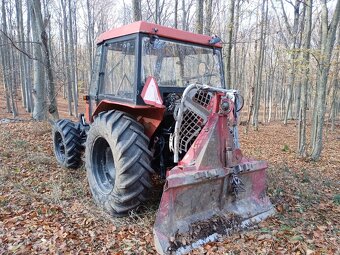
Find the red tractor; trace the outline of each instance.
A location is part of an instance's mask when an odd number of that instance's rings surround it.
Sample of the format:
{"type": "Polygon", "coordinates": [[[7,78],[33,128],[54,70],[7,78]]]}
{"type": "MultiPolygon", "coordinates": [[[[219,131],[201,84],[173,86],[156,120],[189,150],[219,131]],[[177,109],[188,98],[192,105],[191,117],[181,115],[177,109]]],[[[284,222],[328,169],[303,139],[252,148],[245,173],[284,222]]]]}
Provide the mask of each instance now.
{"type": "Polygon", "coordinates": [[[265,173],[267,166],[266,162],[247,159],[243,156],[239,147],[237,124],[239,112],[243,105],[243,99],[236,90],[226,89],[223,73],[222,48],[219,38],[192,33],[145,22],[137,22],[103,33],[98,39],[91,84],[89,94],[83,98],[86,100],[86,114],[81,116],[79,124],[65,119],[57,121],[53,130],[54,151],[59,165],[68,168],[77,168],[81,163],[81,154],[85,149],[85,162],[90,189],[97,204],[112,216],[123,216],[147,200],[149,191],[153,189],[151,176],[157,174],[166,181],[154,227],[155,246],[159,253],[166,254],[174,252],[185,253],[198,246],[218,239],[236,229],[244,228],[273,214],[275,210],[266,194],[265,173]]]}

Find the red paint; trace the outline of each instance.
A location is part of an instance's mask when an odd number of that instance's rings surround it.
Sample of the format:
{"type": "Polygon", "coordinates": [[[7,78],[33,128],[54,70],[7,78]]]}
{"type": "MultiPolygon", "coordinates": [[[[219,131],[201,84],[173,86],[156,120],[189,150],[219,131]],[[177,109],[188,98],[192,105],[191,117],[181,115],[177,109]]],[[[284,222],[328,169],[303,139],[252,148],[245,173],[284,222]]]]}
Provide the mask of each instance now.
{"type": "Polygon", "coordinates": [[[90,110],[90,105],[88,100],[86,101],[85,110],[85,119],[88,123],[89,122],[91,121],[90,110]]]}
{"type": "Polygon", "coordinates": [[[212,111],[206,123],[192,145],[178,165],[167,172],[167,179],[153,230],[154,234],[155,245],[158,252],[166,253],[171,245],[169,238],[189,229],[192,222],[209,219],[214,214],[231,215],[237,215],[244,220],[263,214],[270,213],[273,207],[269,199],[266,195],[265,171],[267,167],[266,162],[251,160],[243,157],[241,151],[235,147],[230,129],[234,124],[235,120],[234,113],[234,103],[228,99],[230,106],[230,111],[226,113],[220,113],[221,95],[217,93],[209,106],[212,111]],[[232,193],[231,175],[234,171],[233,167],[238,165],[243,171],[239,175],[244,184],[244,192],[240,192],[236,198],[232,193]]]}
{"type": "Polygon", "coordinates": [[[107,100],[102,100],[99,104],[95,110],[91,119],[91,122],[93,122],[93,117],[97,115],[102,111],[117,110],[124,112],[131,115],[139,122],[144,126],[144,131],[147,136],[151,137],[163,119],[163,115],[165,111],[166,107],[156,107],[140,105],[128,104],[129,103],[114,102],[107,100]]]}
{"type": "MultiPolygon", "coordinates": [[[[209,41],[213,37],[209,36],[200,34],[195,34],[190,32],[168,27],[163,26],[156,24],[150,23],[143,21],[139,21],[117,28],[113,29],[103,33],[98,37],[97,44],[102,43],[102,42],[110,39],[119,37],[140,32],[150,34],[154,34],[159,36],[177,40],[210,46],[209,41]],[[154,31],[157,30],[157,32],[154,31]]],[[[222,48],[222,44],[218,43],[213,46],[220,48],[222,48]]]]}

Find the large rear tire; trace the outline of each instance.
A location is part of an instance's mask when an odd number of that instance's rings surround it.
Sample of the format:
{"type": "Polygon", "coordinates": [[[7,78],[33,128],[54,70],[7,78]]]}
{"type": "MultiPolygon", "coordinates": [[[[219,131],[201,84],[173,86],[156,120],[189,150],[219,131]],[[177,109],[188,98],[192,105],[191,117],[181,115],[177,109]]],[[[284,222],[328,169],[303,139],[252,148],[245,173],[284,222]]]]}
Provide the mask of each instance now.
{"type": "Polygon", "coordinates": [[[52,133],[53,137],[54,153],[58,163],[65,168],[72,168],[74,169],[79,167],[81,163],[81,153],[82,149],[80,133],[73,122],[67,119],[61,119],[56,122],[53,128],[52,133]]]}
{"type": "Polygon", "coordinates": [[[91,126],[87,136],[85,158],[87,173],[90,189],[95,200],[105,211],[114,216],[125,216],[130,210],[134,209],[147,199],[148,192],[152,187],[150,175],[154,172],[150,165],[152,154],[148,148],[149,141],[148,137],[144,134],[144,129],[142,125],[121,111],[113,111],[103,112],[98,115],[91,126]]]}

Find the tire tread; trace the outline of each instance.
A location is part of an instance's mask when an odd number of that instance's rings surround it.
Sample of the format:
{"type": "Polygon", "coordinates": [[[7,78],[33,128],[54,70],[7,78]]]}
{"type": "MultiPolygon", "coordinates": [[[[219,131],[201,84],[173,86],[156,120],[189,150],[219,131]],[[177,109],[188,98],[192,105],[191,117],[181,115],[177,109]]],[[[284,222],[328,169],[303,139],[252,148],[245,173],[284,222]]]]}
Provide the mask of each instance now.
{"type": "Polygon", "coordinates": [[[62,167],[67,168],[77,168],[80,166],[81,162],[82,145],[81,144],[81,137],[79,132],[72,121],[67,119],[61,119],[56,122],[53,131],[53,137],[57,131],[60,133],[63,139],[64,147],[65,151],[64,160],[58,158],[56,151],[55,154],[58,162],[62,167]]]}
{"type": "Polygon", "coordinates": [[[118,110],[112,110],[107,112],[103,112],[98,115],[89,131],[86,149],[86,166],[90,183],[90,187],[93,195],[97,203],[114,216],[127,214],[130,210],[134,209],[147,199],[148,193],[152,187],[151,180],[151,176],[154,172],[150,165],[152,154],[148,147],[149,143],[149,139],[144,133],[144,127],[133,118],[118,110]],[[90,158],[92,153],[89,148],[92,148],[90,143],[94,142],[98,135],[102,135],[107,140],[111,147],[115,162],[116,170],[116,178],[114,187],[110,194],[106,195],[101,194],[90,181],[91,175],[91,160],[90,158]],[[104,136],[101,132],[107,134],[109,137],[104,136]],[[96,131],[91,130],[94,128],[96,131]]]}

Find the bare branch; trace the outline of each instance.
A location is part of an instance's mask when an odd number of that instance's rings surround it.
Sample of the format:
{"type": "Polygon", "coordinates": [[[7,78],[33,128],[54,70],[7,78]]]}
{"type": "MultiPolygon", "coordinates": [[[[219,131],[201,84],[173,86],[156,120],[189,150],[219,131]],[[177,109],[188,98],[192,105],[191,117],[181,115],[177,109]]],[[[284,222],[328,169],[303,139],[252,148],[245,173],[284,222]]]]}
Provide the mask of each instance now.
{"type": "MultiPolygon", "coordinates": [[[[0,29],[0,32],[10,41],[10,45],[11,45],[17,50],[26,56],[30,59],[40,61],[41,63],[41,60],[35,58],[26,52],[24,51],[16,45],[16,44],[13,40],[13,39],[8,36],[5,32],[0,29]]],[[[39,42],[31,42],[33,43],[40,44],[39,42]]]]}
{"type": "Polygon", "coordinates": [[[292,28],[290,24],[289,23],[288,19],[283,3],[283,1],[282,0],[280,1],[281,5],[281,9],[282,7],[284,21],[286,25],[287,30],[290,36],[293,37],[292,28]]]}

